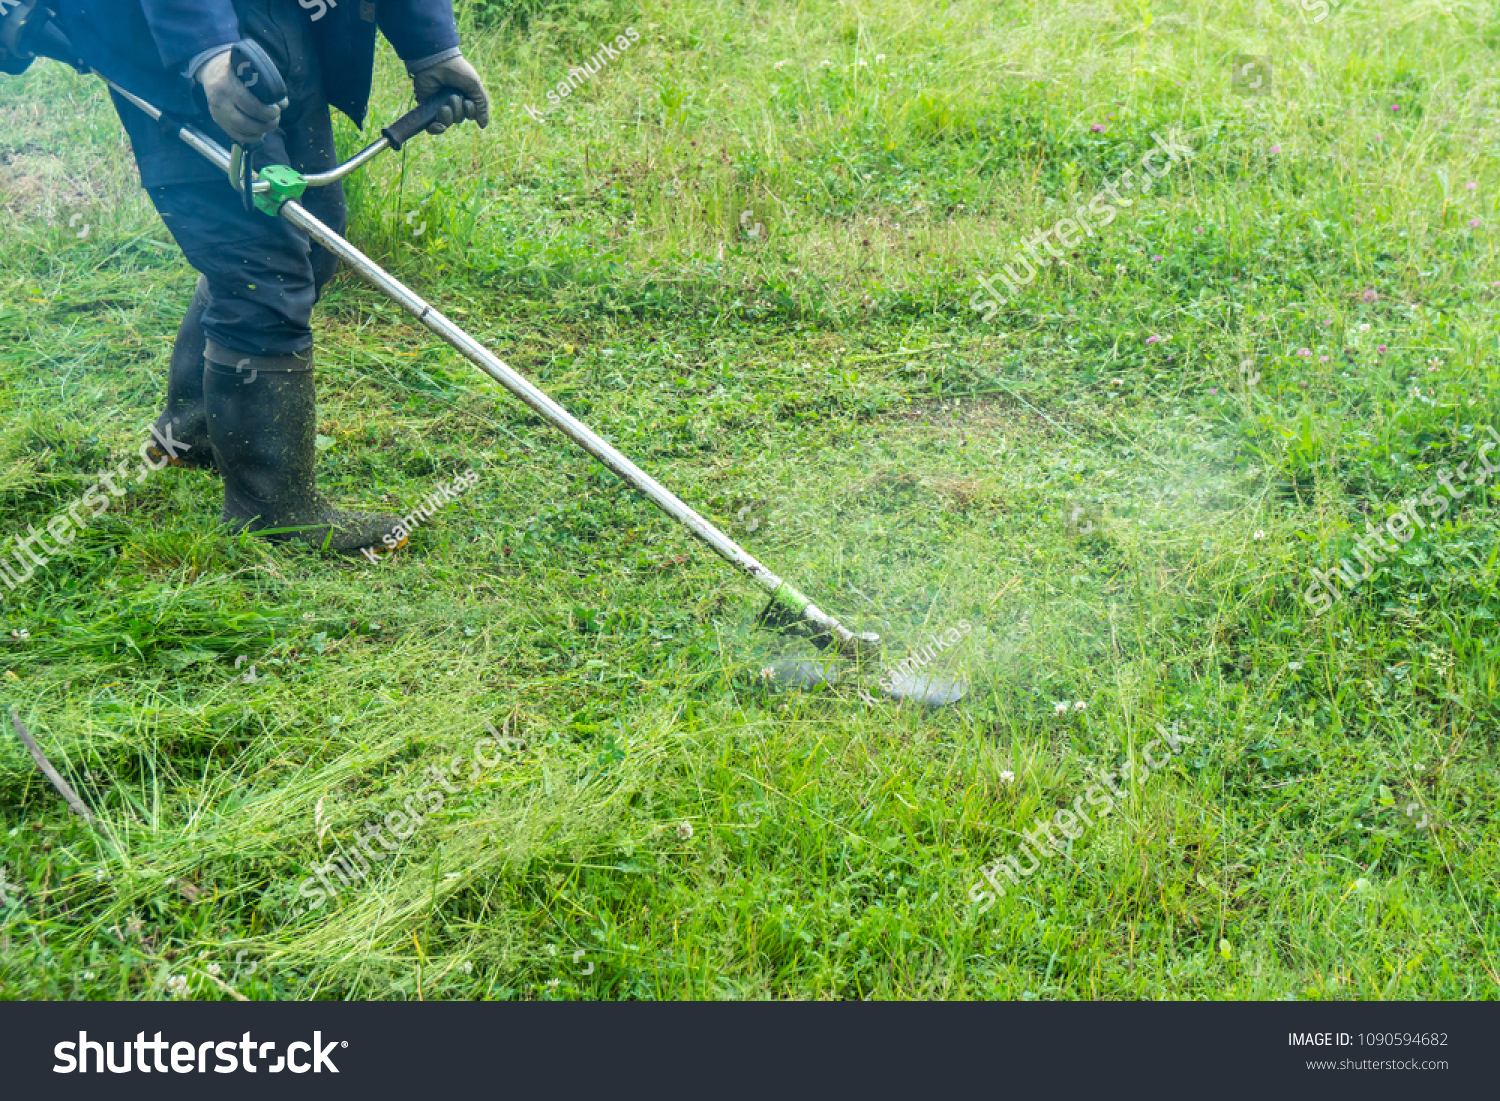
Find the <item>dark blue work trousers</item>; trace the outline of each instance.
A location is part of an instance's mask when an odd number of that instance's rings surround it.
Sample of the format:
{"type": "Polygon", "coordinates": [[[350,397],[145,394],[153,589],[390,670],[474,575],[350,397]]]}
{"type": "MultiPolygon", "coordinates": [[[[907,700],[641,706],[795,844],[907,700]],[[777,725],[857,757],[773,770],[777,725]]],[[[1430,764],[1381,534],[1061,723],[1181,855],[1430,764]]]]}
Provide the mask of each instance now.
{"type": "MultiPolygon", "coordinates": [[[[118,98],[115,103],[129,132],[148,195],[190,264],[208,279],[211,301],[202,318],[207,337],[229,351],[251,356],[283,356],[307,351],[312,345],[311,313],[322,289],[337,268],[337,259],[286,220],[246,208],[224,175],[173,136],[166,135],[133,106],[118,98]],[[152,186],[153,178],[174,181],[152,186]]],[[[294,0],[234,0],[242,32],[265,48],[287,82],[289,105],[282,110],[280,127],[267,136],[254,164],[288,164],[305,174],[324,171],[337,166],[329,104],[307,14],[294,0]]],[[[345,198],[340,184],[308,190],[300,201],[315,216],[342,236],[347,224],[345,198]]],[[[228,148],[228,137],[215,126],[203,128],[228,148]]]]}

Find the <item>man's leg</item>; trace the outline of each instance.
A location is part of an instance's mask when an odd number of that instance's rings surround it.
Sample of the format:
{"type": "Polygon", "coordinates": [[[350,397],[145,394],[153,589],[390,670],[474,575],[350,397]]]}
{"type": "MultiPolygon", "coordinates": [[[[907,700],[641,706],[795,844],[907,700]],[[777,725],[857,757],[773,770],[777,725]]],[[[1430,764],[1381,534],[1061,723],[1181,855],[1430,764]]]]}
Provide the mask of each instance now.
{"type": "MultiPolygon", "coordinates": [[[[242,31],[265,47],[288,83],[290,102],[279,129],[268,136],[255,164],[285,163],[309,173],[327,170],[338,163],[322,75],[306,18],[290,0],[234,0],[242,31]]],[[[312,249],[313,303],[337,267],[337,258],[299,233],[266,235],[263,214],[230,209],[230,203],[239,203],[223,174],[185,156],[185,147],[149,127],[142,131],[139,126],[132,130],[133,145],[156,162],[156,177],[212,189],[222,201],[205,210],[176,196],[183,193],[148,189],[192,264],[204,272],[202,261],[214,258],[201,247],[203,238],[228,242],[232,237],[251,249],[312,249]],[[199,241],[197,260],[188,242],[199,241]]],[[[171,431],[192,448],[174,466],[213,467],[204,409],[204,354],[207,337],[203,322],[211,291],[207,273],[199,282],[175,343],[169,376],[167,407],[156,423],[157,432],[171,431]]],[[[342,187],[309,190],[302,204],[341,235],[346,229],[347,217],[342,187]]],[[[240,335],[259,326],[256,309],[219,311],[220,345],[250,352],[257,350],[240,335]]],[[[275,282],[293,290],[284,306],[302,333],[267,346],[294,348],[311,343],[310,304],[303,325],[296,322],[308,298],[293,285],[300,281],[289,272],[279,272],[275,282]]],[[[141,123],[133,108],[119,103],[122,121],[141,123]]],[[[223,138],[212,124],[204,125],[211,135],[223,138]]],[[[232,296],[235,290],[220,286],[232,296]]]]}
{"type": "MultiPolygon", "coordinates": [[[[248,530],[299,528],[298,538],[339,551],[380,543],[396,518],[343,512],[328,505],[316,491],[314,471],[316,426],[311,309],[337,261],[286,220],[245,209],[239,196],[222,179],[152,188],[149,195],[186,256],[208,282],[209,302],[202,315],[207,366],[203,379],[208,434],[225,489],[224,520],[248,530]]],[[[244,0],[236,5],[244,32],[263,44],[286,76],[291,102],[282,115],[282,128],[269,135],[257,164],[286,163],[313,172],[336,164],[329,111],[305,16],[285,0],[244,0]]],[[[309,191],[304,205],[341,232],[346,218],[340,190],[309,191]]]]}
{"type": "Polygon", "coordinates": [[[239,197],[223,179],[150,188],[150,198],[191,265],[203,274],[208,284],[209,300],[201,321],[207,342],[248,355],[278,356],[302,353],[313,345],[311,315],[317,292],[308,237],[285,220],[245,210],[239,197]]]}
{"type": "Polygon", "coordinates": [[[155,442],[148,444],[150,461],[154,462],[164,458],[174,467],[211,468],[213,463],[208,437],[203,393],[205,336],[201,320],[209,302],[209,282],[200,275],[186,314],[179,328],[170,361],[166,407],[154,425],[155,438],[175,439],[188,447],[181,455],[168,454],[155,442]]]}

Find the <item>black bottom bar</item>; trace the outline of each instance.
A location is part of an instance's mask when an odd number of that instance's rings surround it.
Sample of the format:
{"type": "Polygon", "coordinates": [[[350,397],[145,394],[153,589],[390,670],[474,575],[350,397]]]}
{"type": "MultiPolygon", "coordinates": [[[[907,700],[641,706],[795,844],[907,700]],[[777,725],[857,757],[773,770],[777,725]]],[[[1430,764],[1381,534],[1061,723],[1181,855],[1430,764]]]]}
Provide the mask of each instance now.
{"type": "Polygon", "coordinates": [[[1121,1003],[864,1004],[328,1003],[0,1004],[0,1073],[5,1097],[154,1096],[300,1096],[378,1098],[541,1091],[564,1097],[643,1094],[659,1097],[850,1097],[968,1098],[1031,1090],[1073,1097],[1086,1088],[1149,1096],[1286,1098],[1455,1096],[1493,1093],[1495,1039],[1500,1012],[1495,1003],[1121,1003]],[[87,1046],[87,1069],[79,1070],[80,1039],[87,1046]]]}

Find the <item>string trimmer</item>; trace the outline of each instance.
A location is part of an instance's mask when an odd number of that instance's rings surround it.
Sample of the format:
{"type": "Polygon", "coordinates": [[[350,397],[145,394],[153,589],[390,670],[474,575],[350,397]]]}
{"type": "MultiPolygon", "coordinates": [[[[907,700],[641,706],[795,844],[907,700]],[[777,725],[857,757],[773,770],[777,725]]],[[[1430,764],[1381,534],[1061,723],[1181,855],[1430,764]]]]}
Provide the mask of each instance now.
{"type": "MultiPolygon", "coordinates": [[[[229,152],[195,127],[175,118],[168,120],[160,109],[79,61],[63,33],[51,20],[40,20],[28,30],[26,46],[38,56],[48,57],[100,77],[109,87],[227,174],[230,184],[267,216],[282,218],[301,229],[568,438],[631,486],[770,595],[760,620],[776,628],[803,634],[820,646],[857,660],[879,653],[879,635],[853,632],[822,610],[792,584],[780,577],[475,339],[314,216],[298,201],[307,189],[334,184],[389,150],[398,150],[434,122],[456,93],[445,89],[380,132],[382,136],[339,166],[323,173],[303,174],[284,164],[252,169],[249,156],[237,146],[229,152]]],[[[232,59],[232,70],[251,92],[269,103],[283,94],[284,84],[271,59],[253,43],[241,43],[232,59]]],[[[914,682],[893,695],[942,704],[956,698],[951,682],[927,687],[914,682]]]]}

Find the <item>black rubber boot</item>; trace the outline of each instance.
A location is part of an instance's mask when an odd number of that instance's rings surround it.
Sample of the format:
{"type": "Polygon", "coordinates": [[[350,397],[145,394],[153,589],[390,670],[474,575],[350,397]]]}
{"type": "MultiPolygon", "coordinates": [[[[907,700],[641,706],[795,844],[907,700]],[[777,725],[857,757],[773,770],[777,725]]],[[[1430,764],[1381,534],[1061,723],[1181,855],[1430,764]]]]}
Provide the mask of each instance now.
{"type": "Polygon", "coordinates": [[[333,507],[318,494],[314,469],[316,417],[312,352],[282,357],[250,357],[229,351],[209,341],[206,352],[205,390],[208,428],[216,463],[224,481],[223,519],[237,531],[261,532],[276,540],[298,539],[320,550],[348,553],[376,545],[401,522],[398,516],[350,512],[333,507]]]}
{"type": "Polygon", "coordinates": [[[201,319],[210,301],[207,279],[200,276],[186,314],[179,328],[170,362],[166,406],[152,429],[152,441],[148,446],[150,460],[154,462],[164,458],[174,467],[209,469],[214,465],[208,434],[204,397],[204,355],[206,338],[201,319]]]}

